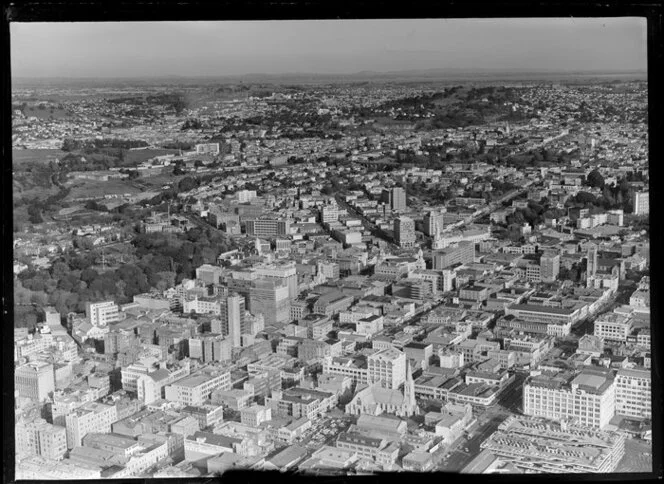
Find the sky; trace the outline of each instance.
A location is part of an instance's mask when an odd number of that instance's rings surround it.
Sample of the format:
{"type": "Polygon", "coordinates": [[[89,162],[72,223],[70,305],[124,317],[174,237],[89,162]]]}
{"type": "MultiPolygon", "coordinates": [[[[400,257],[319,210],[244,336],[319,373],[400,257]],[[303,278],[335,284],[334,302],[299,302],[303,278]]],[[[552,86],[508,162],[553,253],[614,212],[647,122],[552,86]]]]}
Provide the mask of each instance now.
{"type": "Polygon", "coordinates": [[[646,71],[646,18],[472,19],[336,20],[188,22],[12,23],[10,32],[12,77],[89,77],[100,78],[178,76],[233,76],[258,73],[267,74],[294,73],[348,74],[364,71],[382,72],[431,69],[518,71],[646,71]]]}

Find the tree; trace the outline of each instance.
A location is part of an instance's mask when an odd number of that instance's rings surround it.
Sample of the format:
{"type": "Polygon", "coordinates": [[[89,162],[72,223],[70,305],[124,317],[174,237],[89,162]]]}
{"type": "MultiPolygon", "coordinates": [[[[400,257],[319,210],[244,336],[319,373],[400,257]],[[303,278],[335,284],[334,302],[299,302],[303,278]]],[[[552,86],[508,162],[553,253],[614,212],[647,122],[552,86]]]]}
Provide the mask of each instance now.
{"type": "Polygon", "coordinates": [[[595,169],[589,173],[587,178],[587,182],[588,186],[596,188],[603,189],[605,185],[605,181],[604,178],[597,169],[595,169]]]}
{"type": "Polygon", "coordinates": [[[178,190],[181,192],[185,192],[193,189],[196,188],[197,184],[195,180],[191,177],[184,177],[178,184],[178,190]]]}

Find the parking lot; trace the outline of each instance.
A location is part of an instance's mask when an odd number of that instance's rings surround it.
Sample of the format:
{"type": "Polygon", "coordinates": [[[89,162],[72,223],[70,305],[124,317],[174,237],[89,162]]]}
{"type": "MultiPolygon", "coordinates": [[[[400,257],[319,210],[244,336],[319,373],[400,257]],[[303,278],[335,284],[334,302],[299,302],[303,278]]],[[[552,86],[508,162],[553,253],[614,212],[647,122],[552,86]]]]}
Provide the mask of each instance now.
{"type": "Polygon", "coordinates": [[[317,449],[325,445],[329,445],[333,443],[339,433],[348,429],[352,421],[352,417],[347,416],[339,417],[333,417],[327,416],[313,423],[312,428],[307,431],[304,435],[296,440],[296,443],[302,444],[312,449],[317,449]]]}

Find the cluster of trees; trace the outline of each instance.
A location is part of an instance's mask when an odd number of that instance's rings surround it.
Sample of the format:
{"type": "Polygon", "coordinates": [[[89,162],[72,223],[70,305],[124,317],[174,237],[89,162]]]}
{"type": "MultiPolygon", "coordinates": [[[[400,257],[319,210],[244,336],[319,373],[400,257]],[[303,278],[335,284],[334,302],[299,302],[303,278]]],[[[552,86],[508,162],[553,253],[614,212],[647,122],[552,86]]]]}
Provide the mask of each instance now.
{"type": "Polygon", "coordinates": [[[145,147],[149,146],[148,143],[142,140],[135,140],[114,138],[110,138],[79,140],[70,138],[66,138],[63,142],[62,150],[68,152],[86,150],[92,150],[106,148],[114,148],[127,149],[145,147]]]}
{"type": "Polygon", "coordinates": [[[515,155],[508,157],[505,161],[508,166],[512,166],[518,168],[524,168],[528,166],[536,166],[541,163],[547,163],[568,164],[575,153],[556,152],[542,147],[538,149],[529,151],[530,152],[515,155]]]}
{"type": "Polygon", "coordinates": [[[162,93],[144,96],[123,97],[107,99],[107,102],[113,104],[125,104],[137,106],[164,106],[173,110],[179,115],[187,106],[186,100],[183,93],[173,92],[175,93],[162,93]]]}
{"type": "MultiPolygon", "coordinates": [[[[629,213],[633,212],[633,203],[630,185],[624,177],[618,184],[607,185],[601,180],[602,195],[596,196],[591,193],[583,191],[574,196],[569,198],[566,202],[566,206],[572,207],[593,208],[601,208],[606,210],[617,209],[623,209],[625,213],[629,213]]],[[[600,182],[596,177],[593,177],[592,186],[600,182]]]]}
{"type": "Polygon", "coordinates": [[[25,204],[27,208],[28,220],[30,223],[35,224],[43,223],[43,213],[57,207],[62,200],[69,194],[71,188],[63,188],[53,195],[52,195],[45,199],[34,198],[30,200],[21,199],[15,201],[14,206],[17,208],[25,204]]]}
{"type": "Polygon", "coordinates": [[[527,223],[533,226],[544,223],[546,218],[558,218],[565,215],[566,211],[548,206],[548,202],[540,203],[532,201],[528,203],[528,207],[516,209],[515,212],[507,216],[506,219],[508,225],[515,223],[520,225],[524,223],[527,223]]]}
{"type": "Polygon", "coordinates": [[[200,120],[195,118],[186,119],[181,128],[181,131],[185,131],[191,129],[198,129],[209,128],[209,123],[200,120]]]}
{"type": "Polygon", "coordinates": [[[214,264],[220,253],[236,248],[233,243],[214,230],[194,228],[185,234],[140,234],[131,242],[135,249],[136,262],[122,264],[115,269],[103,271],[93,268],[100,255],[93,251],[78,254],[72,251],[64,255],[52,265],[51,269],[27,270],[16,276],[14,287],[14,299],[17,306],[22,307],[23,318],[16,321],[17,327],[25,327],[35,322],[40,308],[51,304],[62,314],[85,311],[85,302],[112,299],[119,303],[130,302],[134,295],[155,289],[162,291],[177,284],[184,278],[194,278],[195,268],[204,263],[214,264]]]}

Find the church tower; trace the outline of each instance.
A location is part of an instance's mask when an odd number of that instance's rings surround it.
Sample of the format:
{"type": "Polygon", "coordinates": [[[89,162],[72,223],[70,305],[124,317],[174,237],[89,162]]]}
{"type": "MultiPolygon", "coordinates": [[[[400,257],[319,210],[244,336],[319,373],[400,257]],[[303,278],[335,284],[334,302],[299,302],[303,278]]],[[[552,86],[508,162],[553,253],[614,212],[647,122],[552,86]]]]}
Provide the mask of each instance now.
{"type": "Polygon", "coordinates": [[[415,396],[414,381],[412,377],[412,370],[410,360],[407,360],[406,367],[406,375],[405,377],[404,388],[403,413],[408,416],[418,414],[418,408],[415,396]]]}

